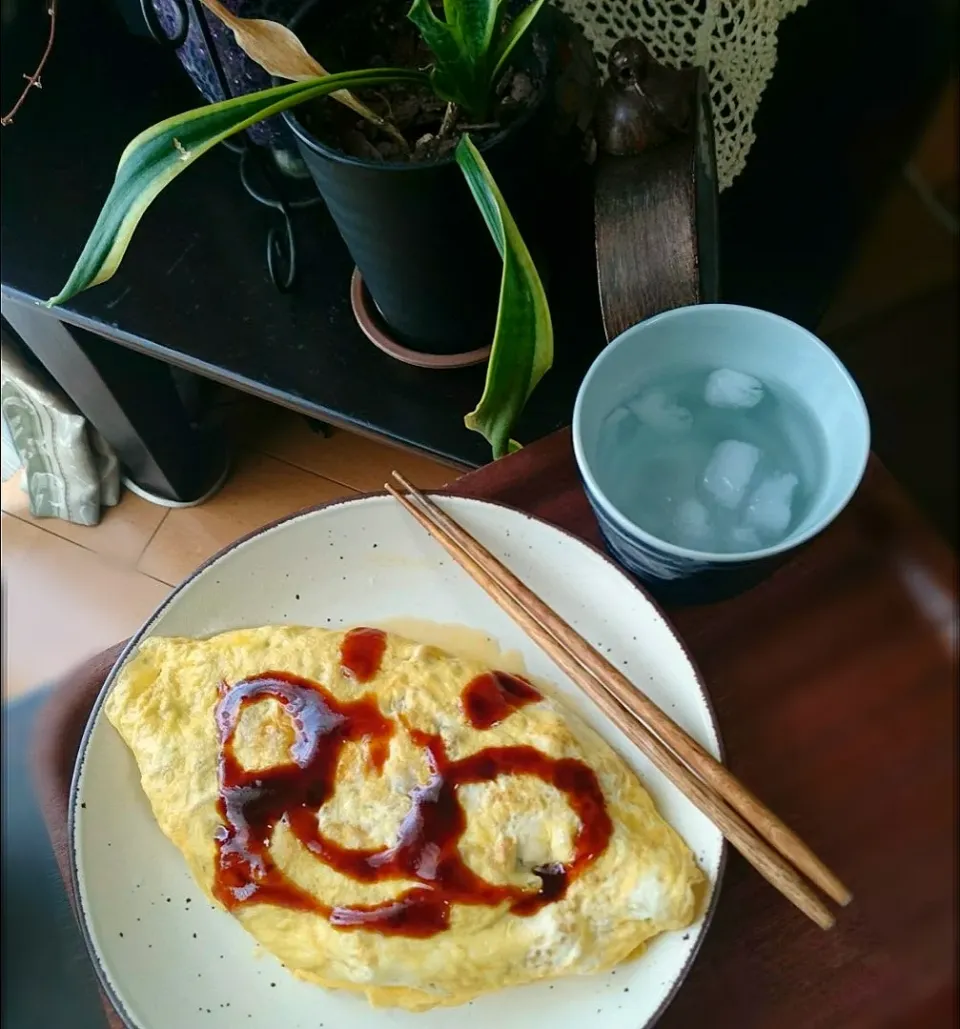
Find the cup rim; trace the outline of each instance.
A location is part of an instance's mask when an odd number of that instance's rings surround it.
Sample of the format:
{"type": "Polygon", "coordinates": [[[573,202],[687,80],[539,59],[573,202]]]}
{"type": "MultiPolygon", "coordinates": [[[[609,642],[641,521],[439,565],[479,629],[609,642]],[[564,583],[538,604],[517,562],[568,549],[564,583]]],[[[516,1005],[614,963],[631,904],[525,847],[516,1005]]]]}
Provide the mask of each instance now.
{"type": "Polygon", "coordinates": [[[811,331],[783,316],[758,308],[736,304],[712,303],[687,305],[659,313],[626,329],[607,345],[594,360],[579,387],[573,411],[572,434],[575,459],[590,498],[625,536],[636,538],[665,554],[694,562],[731,565],[764,560],[793,550],[817,535],[830,525],[850,501],[863,479],[871,451],[871,430],[868,410],[860,390],[850,373],[834,352],[811,331]],[[736,553],[699,550],[682,547],[654,535],[632,521],[613,504],[596,481],[585,454],[582,439],[582,424],[584,400],[600,368],[611,355],[635,334],[652,325],[691,316],[691,312],[708,311],[744,314],[750,317],[759,317],[800,332],[809,344],[823,352],[849,390],[864,426],[864,445],[858,468],[847,488],[824,515],[802,532],[792,534],[775,544],[759,549],[736,553]]]}

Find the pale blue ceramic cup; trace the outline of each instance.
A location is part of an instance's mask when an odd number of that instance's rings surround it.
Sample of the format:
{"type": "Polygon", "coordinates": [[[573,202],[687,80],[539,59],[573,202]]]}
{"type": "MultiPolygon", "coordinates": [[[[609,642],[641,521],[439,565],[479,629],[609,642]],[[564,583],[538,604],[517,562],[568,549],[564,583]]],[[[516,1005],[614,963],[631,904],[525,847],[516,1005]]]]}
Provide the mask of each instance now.
{"type": "Polygon", "coordinates": [[[808,330],[776,314],[737,305],[707,304],[673,309],[633,326],[610,343],[594,362],[580,386],[573,415],[573,444],[582,480],[609,551],[623,566],[643,580],[657,597],[671,603],[701,603],[737,594],[765,577],[784,557],[822,531],[846,506],[862,479],[870,451],[870,428],[865,403],[851,376],[833,352],[808,330]],[[622,462],[600,445],[601,426],[612,412],[652,381],[691,366],[734,369],[791,391],[818,423],[823,445],[813,493],[803,516],[784,539],[776,544],[742,554],[690,550],[652,535],[620,510],[611,497],[621,495],[622,462]]]}

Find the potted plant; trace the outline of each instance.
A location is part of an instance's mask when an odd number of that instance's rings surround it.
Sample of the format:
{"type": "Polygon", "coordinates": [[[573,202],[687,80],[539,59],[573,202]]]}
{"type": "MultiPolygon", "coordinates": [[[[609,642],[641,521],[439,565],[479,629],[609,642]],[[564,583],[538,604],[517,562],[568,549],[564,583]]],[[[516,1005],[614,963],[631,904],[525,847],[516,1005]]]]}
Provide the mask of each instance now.
{"type": "MultiPolygon", "coordinates": [[[[394,339],[409,349],[432,354],[462,354],[488,344],[494,322],[498,264],[452,156],[465,128],[481,153],[531,246],[545,173],[544,137],[549,125],[547,94],[549,48],[533,45],[537,30],[506,40],[498,23],[511,5],[507,3],[471,5],[495,16],[473,28],[483,38],[462,48],[477,57],[464,62],[455,30],[435,16],[426,0],[416,0],[405,17],[405,0],[376,0],[366,4],[309,3],[289,23],[328,69],[381,63],[434,67],[432,89],[404,82],[360,95],[397,130],[397,138],[338,104],[310,102],[283,115],[299,143],[301,154],[363,278],[365,288],[394,339]]],[[[539,2],[526,9],[532,14],[540,8],[539,2]]],[[[459,18],[455,5],[448,16],[459,18]]]]}
{"type": "MultiPolygon", "coordinates": [[[[502,0],[445,0],[441,18],[426,0],[415,0],[407,15],[432,53],[431,67],[378,67],[328,74],[289,30],[273,22],[252,22],[226,14],[241,46],[270,73],[296,81],[174,116],[144,131],[129,144],[120,159],[115,181],[93,230],[66,285],[48,304],[61,304],[79,292],[113,276],[140,218],[159,191],[204,153],[234,133],[311,100],[331,96],[402,145],[396,125],[351,92],[364,89],[364,97],[401,87],[409,91],[429,89],[443,103],[443,121],[437,133],[446,148],[445,130],[466,112],[468,119],[485,118],[496,103],[496,89],[513,53],[535,20],[544,0],[535,0],[510,19],[502,0]]],[[[471,124],[487,129],[491,122],[467,121],[453,147],[453,157],[435,151],[432,160],[397,173],[408,178],[434,172],[446,161],[451,173],[458,168],[495,244],[501,260],[499,301],[484,393],[476,409],[465,417],[467,426],[485,435],[497,458],[514,447],[509,431],[537,382],[552,364],[553,334],[545,292],[530,253],[482,154],[471,138],[471,124]]],[[[364,192],[359,186],[352,206],[344,180],[370,171],[326,149],[312,169],[319,181],[325,178],[316,168],[336,165],[341,192],[339,219],[363,218],[364,192]]],[[[475,291],[484,287],[471,279],[472,259],[454,253],[445,258],[446,264],[461,265],[458,281],[475,291]]],[[[227,22],[218,0],[204,0],[205,4],[227,22]]],[[[502,141],[495,132],[488,141],[493,152],[502,141]]],[[[432,239],[417,242],[423,253],[429,253],[432,239]]],[[[395,243],[385,249],[400,260],[395,243]]],[[[304,156],[321,149],[309,145],[304,156]]]]}

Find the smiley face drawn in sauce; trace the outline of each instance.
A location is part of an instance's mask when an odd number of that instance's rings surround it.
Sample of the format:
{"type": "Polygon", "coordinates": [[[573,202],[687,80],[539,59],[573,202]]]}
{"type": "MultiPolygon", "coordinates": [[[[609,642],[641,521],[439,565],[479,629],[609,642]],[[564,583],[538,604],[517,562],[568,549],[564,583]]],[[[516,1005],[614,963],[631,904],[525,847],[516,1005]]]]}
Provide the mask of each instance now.
{"type": "MultiPolygon", "coordinates": [[[[401,726],[427,754],[431,770],[429,781],[410,792],[410,808],[391,847],[367,850],[342,847],[321,834],[316,813],[332,794],[340,754],[346,742],[368,741],[373,771],[382,770],[397,723],[383,715],[372,696],[340,702],[318,683],[282,672],[268,671],[232,685],[222,684],[216,715],[219,744],[219,811],[224,823],[218,831],[214,893],[228,910],[250,903],[265,903],[319,913],[336,927],[423,938],[447,929],[452,904],[496,906],[507,902],[514,914],[527,916],[562,898],[569,884],[606,849],[613,827],[594,771],[575,758],[554,759],[529,746],[490,747],[456,761],[449,760],[440,736],[401,726]],[[541,884],[537,891],[490,883],[475,874],[461,859],[457,845],[466,828],[466,817],[456,795],[460,784],[488,782],[510,774],[533,775],[561,790],[580,822],[571,862],[534,868],[541,884]],[[330,907],[288,879],[273,860],[268,848],[274,827],[282,821],[321,862],[360,882],[399,880],[418,883],[390,901],[370,906],[330,907]],[[289,763],[255,771],[243,770],[233,751],[234,734],[244,707],[270,697],[282,705],[296,730],[289,763]]],[[[484,728],[503,720],[514,708],[541,698],[531,684],[504,673],[487,673],[467,684],[462,701],[469,720],[475,714],[484,728]]],[[[358,629],[346,634],[341,649],[341,667],[357,681],[368,681],[377,673],[386,642],[380,630],[358,629]]]]}

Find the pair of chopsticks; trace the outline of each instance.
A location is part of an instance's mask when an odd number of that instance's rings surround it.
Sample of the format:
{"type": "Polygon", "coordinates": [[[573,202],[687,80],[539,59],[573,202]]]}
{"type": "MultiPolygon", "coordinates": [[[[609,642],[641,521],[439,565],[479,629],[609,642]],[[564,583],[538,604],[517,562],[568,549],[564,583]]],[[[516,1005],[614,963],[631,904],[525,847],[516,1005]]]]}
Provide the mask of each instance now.
{"type": "Polygon", "coordinates": [[[734,776],[576,632],[471,535],[432,500],[394,470],[393,477],[406,492],[405,496],[388,482],[384,487],[591,699],[597,706],[720,831],[757,871],[820,927],[828,930],[835,922],[834,915],[800,872],[838,904],[847,905],[853,895],[801,839],[756,798],[734,776]]]}

